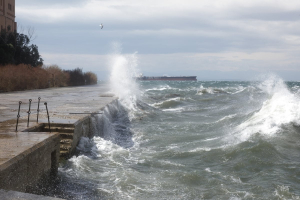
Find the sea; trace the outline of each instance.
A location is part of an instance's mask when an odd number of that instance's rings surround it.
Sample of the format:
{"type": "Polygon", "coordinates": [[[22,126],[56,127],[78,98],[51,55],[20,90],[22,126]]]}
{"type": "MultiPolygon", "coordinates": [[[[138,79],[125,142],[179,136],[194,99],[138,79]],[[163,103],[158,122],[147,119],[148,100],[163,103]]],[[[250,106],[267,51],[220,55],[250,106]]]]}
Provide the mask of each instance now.
{"type": "Polygon", "coordinates": [[[46,194],[67,199],[112,199],[163,200],[224,199],[236,200],[241,199],[300,199],[300,82],[286,82],[278,76],[273,74],[265,74],[251,81],[135,81],[132,77],[132,73],[137,66],[134,56],[115,55],[110,85],[111,91],[118,95],[119,99],[116,103],[105,108],[104,113],[93,116],[94,138],[82,138],[77,148],[77,154],[60,165],[56,183],[46,194]]]}

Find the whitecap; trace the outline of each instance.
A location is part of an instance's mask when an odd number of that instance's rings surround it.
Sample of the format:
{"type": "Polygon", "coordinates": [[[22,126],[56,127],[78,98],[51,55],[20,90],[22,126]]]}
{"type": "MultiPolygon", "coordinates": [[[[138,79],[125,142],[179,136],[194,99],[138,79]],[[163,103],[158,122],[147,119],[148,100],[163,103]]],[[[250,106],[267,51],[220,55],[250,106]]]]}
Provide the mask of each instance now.
{"type": "Polygon", "coordinates": [[[207,152],[211,151],[211,148],[198,148],[200,147],[196,148],[192,150],[188,151],[189,152],[201,152],[206,151],[207,152]]]}
{"type": "Polygon", "coordinates": [[[230,114],[232,115],[228,115],[216,121],[215,123],[217,123],[225,120],[234,118],[237,114],[230,114]]]}
{"type": "Polygon", "coordinates": [[[265,137],[271,137],[275,135],[281,130],[282,125],[297,123],[300,121],[300,103],[297,97],[289,91],[286,85],[283,80],[277,77],[271,76],[270,78],[261,83],[257,86],[266,94],[268,98],[263,103],[261,109],[254,113],[247,119],[242,123],[236,127],[235,133],[232,139],[234,140],[238,139],[238,142],[242,142],[247,140],[253,135],[257,133],[265,137]]]}

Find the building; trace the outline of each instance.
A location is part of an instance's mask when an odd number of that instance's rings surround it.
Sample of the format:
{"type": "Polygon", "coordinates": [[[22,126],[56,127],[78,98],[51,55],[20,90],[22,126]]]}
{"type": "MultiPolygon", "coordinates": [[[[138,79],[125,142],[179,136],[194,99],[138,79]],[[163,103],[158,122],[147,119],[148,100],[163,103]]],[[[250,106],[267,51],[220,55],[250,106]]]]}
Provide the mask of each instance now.
{"type": "Polygon", "coordinates": [[[15,0],[0,0],[0,22],[1,30],[5,29],[7,31],[17,31],[17,24],[15,21],[15,0]]]}

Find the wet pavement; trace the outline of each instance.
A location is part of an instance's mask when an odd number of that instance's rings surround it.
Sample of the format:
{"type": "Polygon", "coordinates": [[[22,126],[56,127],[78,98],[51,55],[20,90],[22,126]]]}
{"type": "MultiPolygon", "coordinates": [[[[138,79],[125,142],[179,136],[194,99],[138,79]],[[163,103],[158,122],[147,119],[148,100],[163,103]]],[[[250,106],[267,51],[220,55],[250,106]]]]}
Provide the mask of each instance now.
{"type": "Polygon", "coordinates": [[[72,87],[56,88],[6,93],[0,93],[0,170],[8,166],[10,162],[34,146],[37,146],[45,140],[49,139],[56,133],[40,132],[28,132],[24,130],[31,127],[38,126],[37,119],[38,98],[41,97],[39,108],[39,123],[47,123],[48,120],[46,108],[43,102],[47,102],[48,112],[49,110],[50,123],[74,123],[80,119],[92,113],[98,112],[111,102],[117,98],[109,93],[109,87],[104,84],[99,84],[94,86],[72,87]],[[19,105],[19,101],[22,101],[18,126],[18,130],[16,133],[16,125],[19,105]],[[27,128],[28,121],[29,99],[32,99],[29,125],[27,128]]]}
{"type": "Polygon", "coordinates": [[[5,93],[0,93],[0,123],[12,119],[17,119],[19,105],[19,101],[22,101],[20,112],[21,119],[28,119],[29,99],[32,99],[31,105],[30,124],[36,123],[37,119],[38,98],[41,97],[39,108],[40,109],[39,116],[39,121],[47,121],[47,112],[44,104],[46,101],[49,112],[51,122],[59,123],[60,122],[69,122],[71,123],[83,117],[82,114],[69,114],[72,113],[88,113],[95,112],[102,108],[116,98],[109,91],[109,87],[105,84],[99,84],[94,86],[72,87],[55,88],[47,89],[5,93]]]}

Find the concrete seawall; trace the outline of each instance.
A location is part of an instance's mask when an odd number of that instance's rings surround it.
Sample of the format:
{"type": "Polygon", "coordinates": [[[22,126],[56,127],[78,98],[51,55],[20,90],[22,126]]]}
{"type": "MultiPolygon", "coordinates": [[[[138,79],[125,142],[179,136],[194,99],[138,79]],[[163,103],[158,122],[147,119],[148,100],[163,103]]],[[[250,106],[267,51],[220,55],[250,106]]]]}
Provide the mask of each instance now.
{"type": "Polygon", "coordinates": [[[4,93],[0,94],[0,189],[11,190],[22,192],[27,192],[40,183],[55,175],[57,172],[59,156],[67,158],[73,154],[79,141],[82,136],[91,137],[93,133],[91,129],[91,116],[102,111],[108,105],[115,102],[117,98],[108,93],[108,87],[105,85],[97,85],[98,86],[76,87],[50,89],[8,93],[4,93]],[[19,103],[22,100],[18,130],[16,133],[16,126],[19,103]],[[49,129],[47,113],[43,102],[47,102],[50,119],[50,133],[49,129]],[[39,120],[37,124],[38,97],[41,97],[39,108],[39,120]],[[28,127],[28,115],[29,105],[31,106],[30,118],[28,127]],[[28,99],[32,99],[31,104],[28,99]]]}

